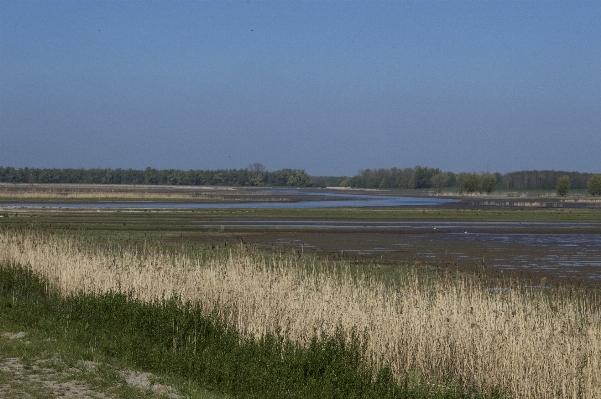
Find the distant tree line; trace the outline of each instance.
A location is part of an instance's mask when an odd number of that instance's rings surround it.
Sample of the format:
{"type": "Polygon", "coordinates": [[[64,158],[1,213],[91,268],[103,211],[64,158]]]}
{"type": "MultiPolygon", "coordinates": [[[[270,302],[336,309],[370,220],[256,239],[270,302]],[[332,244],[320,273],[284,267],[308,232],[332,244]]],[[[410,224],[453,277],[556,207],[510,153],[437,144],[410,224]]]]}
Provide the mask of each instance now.
{"type": "Polygon", "coordinates": [[[559,178],[563,178],[560,192],[565,193],[570,189],[587,189],[590,194],[601,195],[601,182],[598,174],[591,182],[592,173],[552,171],[521,171],[504,174],[496,173],[464,173],[444,172],[437,168],[417,166],[412,168],[368,169],[362,170],[355,177],[335,176],[309,176],[304,170],[286,169],[270,172],[261,163],[254,163],[243,169],[199,170],[157,169],[149,167],[144,170],[100,168],[86,169],[80,168],[52,169],[0,167],[0,182],[17,183],[112,184],[218,186],[235,186],[318,187],[337,186],[357,188],[384,189],[430,189],[440,192],[444,189],[452,189],[461,192],[491,192],[498,188],[513,190],[556,190],[559,178]]]}
{"type": "Polygon", "coordinates": [[[377,169],[366,169],[361,171],[355,176],[344,180],[341,184],[354,188],[407,189],[419,189],[434,188],[438,190],[449,187],[454,187],[463,182],[458,180],[464,176],[450,172],[444,172],[437,168],[433,168],[417,166],[413,168],[406,168],[402,169],[396,168],[387,169],[383,168],[377,169]]]}
{"type": "Polygon", "coordinates": [[[187,170],[168,169],[160,170],[149,167],[144,170],[100,168],[88,169],[47,169],[0,167],[0,182],[17,183],[55,183],[78,184],[122,184],[173,185],[187,185],[200,186],[204,185],[219,186],[275,186],[308,187],[314,186],[313,180],[304,170],[286,169],[270,172],[258,165],[254,164],[245,169],[201,170],[187,170]]]}
{"type": "Polygon", "coordinates": [[[548,190],[555,189],[559,178],[566,175],[569,179],[571,189],[586,189],[588,180],[594,175],[591,173],[569,172],[546,170],[542,171],[521,171],[508,173],[503,176],[502,183],[502,187],[508,189],[541,189],[548,190]]]}
{"type": "Polygon", "coordinates": [[[404,189],[435,189],[440,192],[444,189],[455,189],[459,191],[476,192],[491,192],[498,188],[512,190],[555,190],[559,178],[568,175],[571,189],[587,189],[587,183],[594,174],[588,173],[553,171],[520,171],[503,174],[497,173],[464,173],[444,172],[437,168],[417,166],[413,168],[366,169],[359,172],[356,176],[342,180],[340,185],[357,188],[404,189]]]}

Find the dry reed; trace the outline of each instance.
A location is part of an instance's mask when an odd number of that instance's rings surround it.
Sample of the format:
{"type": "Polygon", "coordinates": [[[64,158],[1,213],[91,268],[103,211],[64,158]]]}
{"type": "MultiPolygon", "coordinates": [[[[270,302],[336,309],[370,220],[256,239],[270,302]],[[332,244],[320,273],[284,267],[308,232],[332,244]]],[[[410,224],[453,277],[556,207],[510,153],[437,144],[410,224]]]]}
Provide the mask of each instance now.
{"type": "Polygon", "coordinates": [[[120,190],[116,189],[102,188],[91,190],[79,190],[71,188],[49,188],[39,189],[24,187],[25,188],[7,190],[6,188],[0,191],[0,198],[5,200],[16,199],[39,200],[48,200],[52,199],[61,201],[62,200],[158,200],[164,199],[171,200],[192,199],[201,200],[224,200],[224,195],[215,195],[210,193],[202,194],[197,191],[164,192],[147,190],[120,190]]]}
{"type": "Polygon", "coordinates": [[[264,257],[244,251],[231,251],[228,256],[205,257],[200,251],[194,255],[170,254],[151,249],[135,252],[119,249],[110,250],[84,244],[81,240],[44,235],[34,232],[22,233],[6,231],[0,233],[0,264],[19,263],[45,276],[65,293],[120,291],[131,292],[144,301],[176,293],[185,301],[200,302],[206,310],[214,309],[224,321],[245,333],[257,336],[280,329],[292,340],[306,344],[317,332],[333,333],[338,325],[348,330],[355,328],[369,336],[368,361],[390,365],[395,375],[400,378],[411,372],[436,380],[449,378],[470,385],[487,388],[497,385],[519,398],[601,398],[601,319],[583,300],[559,296],[552,301],[543,292],[515,287],[491,291],[479,279],[450,275],[430,280],[412,271],[393,283],[380,281],[369,275],[357,275],[343,268],[331,273],[322,261],[313,260],[307,265],[292,257],[264,257]]]}
{"type": "Polygon", "coordinates": [[[6,201],[14,200],[41,201],[109,201],[159,201],[163,200],[182,201],[220,202],[275,201],[290,201],[290,198],[269,195],[265,195],[259,191],[229,187],[199,186],[172,186],[98,185],[44,184],[28,185],[0,183],[0,199],[6,201]]]}

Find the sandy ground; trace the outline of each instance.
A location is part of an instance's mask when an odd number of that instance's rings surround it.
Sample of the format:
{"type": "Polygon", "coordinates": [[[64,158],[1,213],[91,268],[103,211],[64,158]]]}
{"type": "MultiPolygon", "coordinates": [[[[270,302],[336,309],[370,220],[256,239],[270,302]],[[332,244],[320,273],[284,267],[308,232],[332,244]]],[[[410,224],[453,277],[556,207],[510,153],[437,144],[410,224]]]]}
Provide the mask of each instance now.
{"type": "MultiPolygon", "coordinates": [[[[114,385],[124,384],[141,391],[152,392],[155,396],[175,399],[183,398],[174,388],[156,382],[156,376],[150,373],[128,370],[121,370],[108,365],[95,362],[81,360],[71,365],[65,363],[59,354],[53,351],[56,340],[47,339],[42,342],[36,342],[37,353],[32,354],[26,350],[24,356],[18,357],[8,357],[0,352],[0,398],[34,398],[38,397],[51,398],[55,397],[89,399],[102,399],[119,397],[112,388],[100,389],[97,384],[91,384],[89,375],[99,374],[100,368],[109,369],[115,378],[114,385]]],[[[5,332],[0,335],[0,340],[4,340],[3,344],[14,347],[33,346],[27,333],[22,331],[17,333],[5,332]]]]}

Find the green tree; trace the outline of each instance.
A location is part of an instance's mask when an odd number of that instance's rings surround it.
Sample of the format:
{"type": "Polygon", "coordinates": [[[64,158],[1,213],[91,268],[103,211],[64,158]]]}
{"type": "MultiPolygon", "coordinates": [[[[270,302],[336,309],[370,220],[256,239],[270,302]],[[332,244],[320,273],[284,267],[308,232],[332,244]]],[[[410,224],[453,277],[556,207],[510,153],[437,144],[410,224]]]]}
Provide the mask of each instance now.
{"type": "Polygon", "coordinates": [[[587,192],[591,195],[601,195],[601,174],[597,174],[590,177],[590,178],[587,183],[587,192]]]}
{"type": "Polygon", "coordinates": [[[430,188],[431,184],[430,178],[434,175],[441,172],[438,168],[430,168],[426,167],[416,166],[415,171],[410,181],[409,187],[413,189],[430,188]]]}
{"type": "Polygon", "coordinates": [[[558,196],[564,196],[568,194],[570,189],[570,179],[568,175],[561,175],[557,180],[556,191],[558,196]]]}
{"type": "Polygon", "coordinates": [[[446,186],[449,181],[449,175],[446,173],[438,173],[433,175],[430,179],[430,183],[436,188],[437,193],[441,193],[443,188],[446,186]]]}
{"type": "Polygon", "coordinates": [[[486,173],[482,178],[482,191],[483,191],[490,194],[491,193],[495,191],[497,182],[497,178],[494,174],[486,173]]]}
{"type": "Polygon", "coordinates": [[[469,193],[474,193],[472,192],[480,191],[481,187],[481,180],[478,174],[474,173],[469,173],[466,177],[464,182],[464,186],[465,190],[469,193]]]}
{"type": "Polygon", "coordinates": [[[144,172],[144,184],[151,185],[155,185],[159,183],[159,174],[158,170],[150,167],[147,167],[144,172]]]}

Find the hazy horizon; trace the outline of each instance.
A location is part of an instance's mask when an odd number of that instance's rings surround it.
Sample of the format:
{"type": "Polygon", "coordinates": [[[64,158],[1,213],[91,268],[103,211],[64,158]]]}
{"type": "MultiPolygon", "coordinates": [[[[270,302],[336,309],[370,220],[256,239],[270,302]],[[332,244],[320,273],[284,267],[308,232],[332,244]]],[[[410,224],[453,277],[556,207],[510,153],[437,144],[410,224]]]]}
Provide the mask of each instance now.
{"type": "Polygon", "coordinates": [[[254,162],[264,163],[268,170],[303,169],[313,176],[352,176],[364,169],[425,166],[455,172],[553,170],[601,173],[601,67],[601,3],[556,1],[428,2],[254,2],[124,2],[0,1],[0,166],[47,168],[198,169],[242,169],[254,162]]]}

